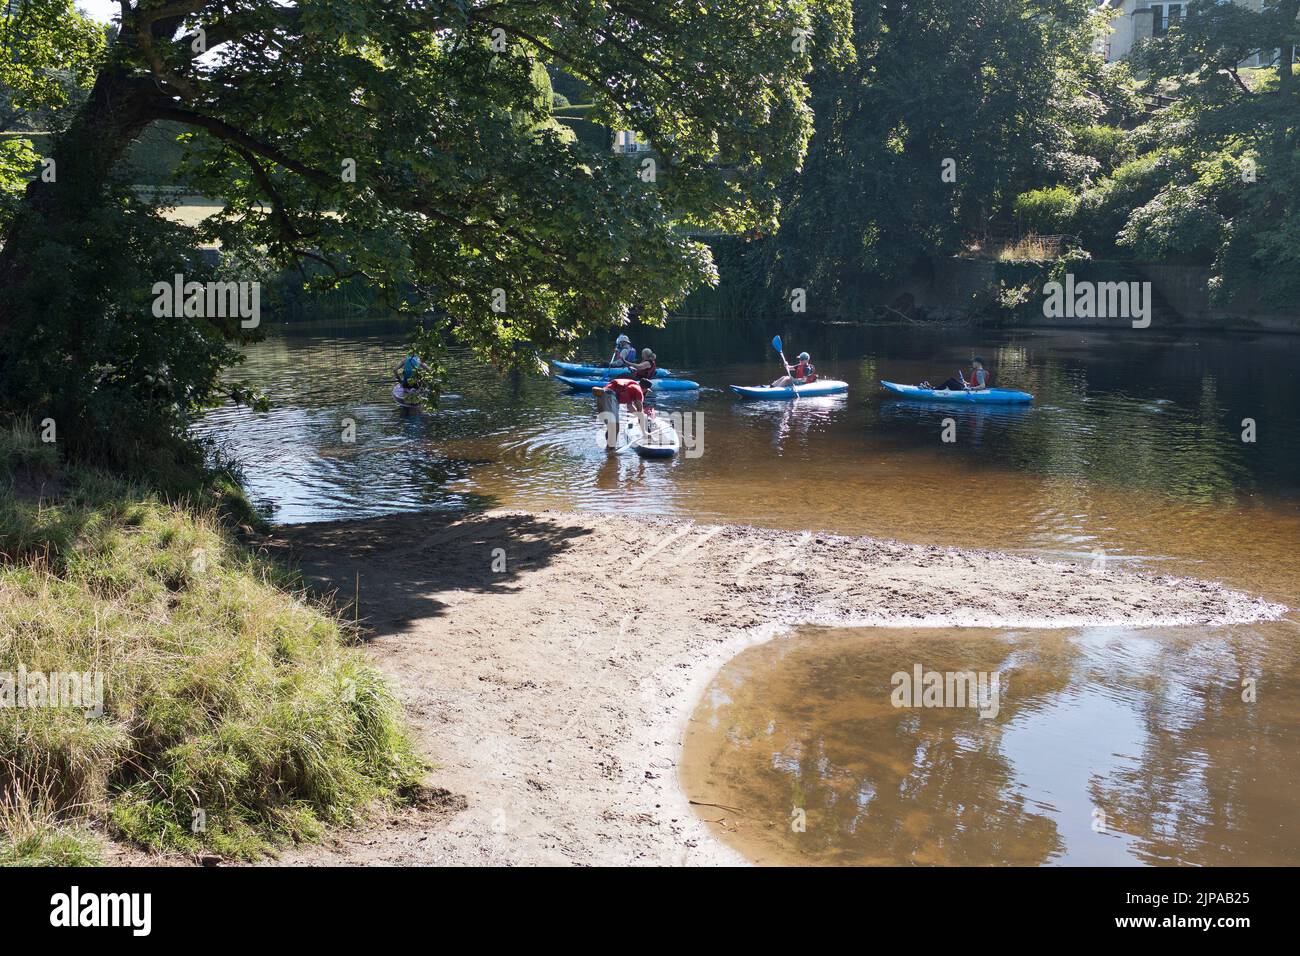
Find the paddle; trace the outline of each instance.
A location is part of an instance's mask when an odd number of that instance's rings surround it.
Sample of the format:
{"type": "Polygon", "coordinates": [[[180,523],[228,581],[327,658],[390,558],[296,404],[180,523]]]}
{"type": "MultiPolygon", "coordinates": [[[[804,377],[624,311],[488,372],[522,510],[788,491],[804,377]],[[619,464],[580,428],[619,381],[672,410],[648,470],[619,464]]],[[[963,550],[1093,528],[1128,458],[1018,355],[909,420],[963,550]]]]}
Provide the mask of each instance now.
{"type": "MultiPolygon", "coordinates": [[[[772,343],[773,347],[779,354],[788,376],[791,378],[791,387],[794,388],[794,381],[791,368],[783,353],[783,347],[781,337],[778,335],[773,338],[772,343]]],[[[796,399],[800,396],[796,388],[794,392],[796,399]]]]}

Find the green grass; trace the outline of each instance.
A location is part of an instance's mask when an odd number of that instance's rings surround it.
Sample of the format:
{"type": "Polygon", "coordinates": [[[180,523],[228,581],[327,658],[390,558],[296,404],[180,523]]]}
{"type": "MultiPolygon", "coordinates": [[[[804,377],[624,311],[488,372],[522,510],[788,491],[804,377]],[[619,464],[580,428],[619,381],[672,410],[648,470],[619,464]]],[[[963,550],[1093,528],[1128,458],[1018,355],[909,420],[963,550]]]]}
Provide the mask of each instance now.
{"type": "MultiPolygon", "coordinates": [[[[399,798],[424,770],[406,739],[400,710],[378,672],[362,661],[341,621],[302,594],[285,571],[254,556],[231,537],[216,505],[227,490],[203,500],[167,501],[151,490],[88,471],[62,473],[58,500],[36,501],[18,490],[25,485],[0,473],[0,675],[19,671],[103,674],[103,716],[72,707],[0,707],[0,863],[78,863],[96,859],[88,827],[151,849],[191,852],[203,850],[249,859],[289,843],[317,838],[329,825],[349,823],[374,801],[399,798]]],[[[46,459],[14,428],[0,440],[0,464],[46,459]]]]}

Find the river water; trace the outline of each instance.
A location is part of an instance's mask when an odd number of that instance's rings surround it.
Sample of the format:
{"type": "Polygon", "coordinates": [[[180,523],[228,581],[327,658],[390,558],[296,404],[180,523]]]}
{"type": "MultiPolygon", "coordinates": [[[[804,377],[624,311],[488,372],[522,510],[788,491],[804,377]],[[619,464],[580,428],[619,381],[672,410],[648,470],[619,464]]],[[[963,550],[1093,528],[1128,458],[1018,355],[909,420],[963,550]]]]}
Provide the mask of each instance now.
{"type": "MultiPolygon", "coordinates": [[[[691,416],[700,454],[667,462],[609,455],[593,441],[591,401],[539,376],[503,376],[453,355],[447,395],[436,413],[410,413],[393,405],[386,380],[403,355],[404,329],[375,321],[311,323],[273,330],[236,374],[268,391],[275,407],[266,415],[231,407],[210,413],[197,429],[242,463],[252,500],[275,522],[317,521],[434,508],[518,507],[644,513],[1029,552],[1100,568],[1129,567],[1219,579],[1293,607],[1300,605],[1300,337],[1249,335],[1168,338],[1153,330],[1080,331],[811,327],[695,320],[632,335],[656,350],[661,364],[703,383],[703,391],[663,397],[659,408],[691,416]],[[999,385],[1034,392],[1030,408],[954,408],[886,399],[877,381],[940,381],[981,353],[999,385]],[[789,354],[807,348],[823,376],[849,381],[848,395],[783,404],[734,400],[726,385],[766,383],[781,372],[768,341],[782,333],[789,354]]],[[[1278,623],[1218,629],[952,632],[809,630],[745,652],[721,671],[691,723],[682,781],[700,807],[720,835],[759,861],[833,863],[1299,863],[1300,626],[1294,617],[1278,623]],[[891,706],[891,676],[920,664],[926,670],[996,672],[1004,679],[999,714],[891,706]]],[[[594,342],[583,360],[605,357],[594,342]]]]}

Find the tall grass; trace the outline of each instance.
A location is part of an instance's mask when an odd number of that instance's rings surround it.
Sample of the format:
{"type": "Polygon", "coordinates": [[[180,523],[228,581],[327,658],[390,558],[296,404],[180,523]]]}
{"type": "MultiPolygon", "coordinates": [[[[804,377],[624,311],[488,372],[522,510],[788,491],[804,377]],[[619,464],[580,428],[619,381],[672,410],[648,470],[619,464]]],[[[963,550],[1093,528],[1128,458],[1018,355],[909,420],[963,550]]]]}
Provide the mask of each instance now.
{"type": "MultiPolygon", "coordinates": [[[[103,714],[98,716],[76,707],[0,707],[0,862],[85,862],[95,855],[86,842],[87,825],[149,848],[253,857],[277,846],[318,836],[326,825],[348,822],[373,800],[396,797],[423,769],[407,743],[399,710],[380,675],[361,661],[339,619],[308,601],[284,571],[256,557],[229,536],[214,507],[165,500],[151,490],[90,472],[66,473],[58,501],[30,500],[0,472],[0,678],[19,672],[103,674],[103,714]]],[[[0,434],[0,464],[31,459],[30,445],[17,430],[0,434]]]]}

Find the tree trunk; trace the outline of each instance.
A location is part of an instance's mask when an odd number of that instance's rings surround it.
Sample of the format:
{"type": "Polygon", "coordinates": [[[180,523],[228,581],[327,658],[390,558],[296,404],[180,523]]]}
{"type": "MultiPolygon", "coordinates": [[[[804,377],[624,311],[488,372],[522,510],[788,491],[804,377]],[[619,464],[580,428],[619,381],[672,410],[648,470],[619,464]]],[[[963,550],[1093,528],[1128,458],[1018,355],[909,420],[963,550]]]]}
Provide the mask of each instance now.
{"type": "MultiPolygon", "coordinates": [[[[100,200],[109,175],[126,149],[153,120],[160,96],[151,83],[132,76],[125,67],[109,65],[100,70],[90,94],[69,127],[56,140],[50,159],[54,160],[53,181],[46,182],[41,174],[28,184],[20,209],[3,237],[3,247],[0,251],[0,293],[17,288],[30,274],[32,266],[30,259],[35,241],[44,226],[73,224],[100,200]]],[[[0,334],[13,322],[11,296],[0,294],[0,334]]]]}

